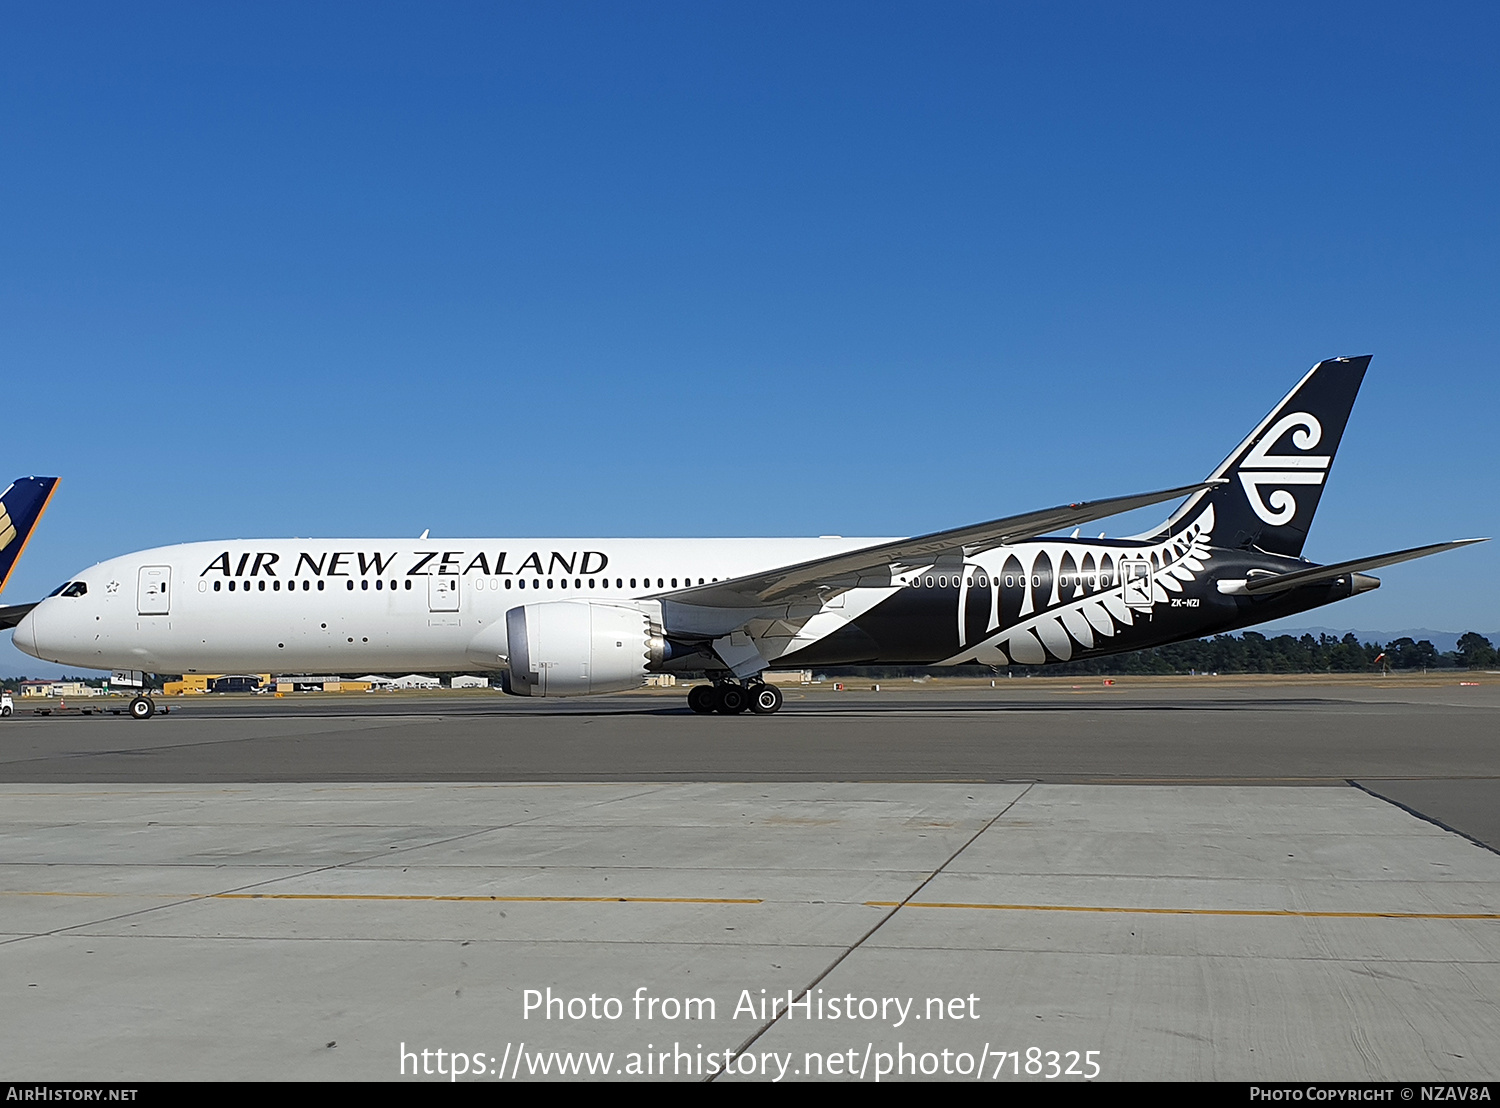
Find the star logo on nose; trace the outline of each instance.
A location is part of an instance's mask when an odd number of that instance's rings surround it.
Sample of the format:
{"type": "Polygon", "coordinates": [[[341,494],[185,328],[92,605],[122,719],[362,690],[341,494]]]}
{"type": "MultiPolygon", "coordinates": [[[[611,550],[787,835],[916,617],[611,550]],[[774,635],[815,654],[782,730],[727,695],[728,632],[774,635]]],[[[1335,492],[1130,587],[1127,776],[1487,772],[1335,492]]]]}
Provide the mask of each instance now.
{"type": "Polygon", "coordinates": [[[121,584],[117,581],[110,581],[106,587],[106,592],[109,594],[115,594],[118,590],[121,584]]]}

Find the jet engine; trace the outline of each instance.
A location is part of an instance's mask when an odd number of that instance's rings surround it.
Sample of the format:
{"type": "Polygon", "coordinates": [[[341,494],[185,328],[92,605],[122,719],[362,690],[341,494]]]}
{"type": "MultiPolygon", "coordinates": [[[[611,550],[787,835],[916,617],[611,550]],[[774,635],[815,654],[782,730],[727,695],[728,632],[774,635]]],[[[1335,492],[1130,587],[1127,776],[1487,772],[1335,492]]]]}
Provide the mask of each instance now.
{"type": "Polygon", "coordinates": [[[593,602],[560,601],[520,606],[509,610],[506,617],[509,670],[506,692],[527,696],[573,696],[621,691],[640,687],[650,666],[661,664],[667,651],[663,637],[648,615],[637,608],[593,602]]]}

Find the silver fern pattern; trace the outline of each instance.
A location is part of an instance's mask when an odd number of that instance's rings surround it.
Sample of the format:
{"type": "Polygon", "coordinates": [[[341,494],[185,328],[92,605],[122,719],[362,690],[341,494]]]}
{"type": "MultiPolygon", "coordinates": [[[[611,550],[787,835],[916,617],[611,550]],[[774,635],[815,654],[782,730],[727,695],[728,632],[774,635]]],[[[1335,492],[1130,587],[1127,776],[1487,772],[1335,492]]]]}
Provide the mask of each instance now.
{"type": "Polygon", "coordinates": [[[1210,545],[1214,524],[1214,508],[1210,502],[1191,525],[1160,543],[1138,547],[1091,547],[1074,542],[1030,543],[1018,548],[997,550],[970,560],[973,570],[997,581],[1020,555],[1028,560],[1020,569],[1027,579],[1044,558],[1048,567],[1065,567],[1052,576],[1051,594],[1038,609],[1029,591],[1018,613],[1022,619],[1000,627],[999,588],[994,589],[988,636],[974,646],[964,643],[965,595],[974,574],[967,573],[958,604],[961,651],[938,664],[951,665],[973,662],[992,665],[1023,664],[1039,665],[1051,661],[1068,661],[1078,649],[1089,650],[1149,613],[1154,604],[1167,603],[1201,572],[1211,557],[1210,545]],[[1149,564],[1149,595],[1144,587],[1129,602],[1121,578],[1126,562],[1149,564]],[[1091,573],[1101,583],[1090,591],[1086,585],[1091,573]]]}

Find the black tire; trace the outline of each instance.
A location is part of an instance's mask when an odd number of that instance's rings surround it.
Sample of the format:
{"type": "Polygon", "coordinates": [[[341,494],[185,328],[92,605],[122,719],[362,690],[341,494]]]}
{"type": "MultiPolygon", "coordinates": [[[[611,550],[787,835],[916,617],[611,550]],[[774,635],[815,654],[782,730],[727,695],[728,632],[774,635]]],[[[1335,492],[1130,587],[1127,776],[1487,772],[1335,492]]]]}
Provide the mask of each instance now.
{"type": "Polygon", "coordinates": [[[151,718],[155,711],[154,704],[150,698],[139,696],[131,700],[129,707],[129,713],[133,719],[143,720],[151,718]]]}
{"type": "Polygon", "coordinates": [[[718,687],[716,691],[716,710],[721,714],[739,714],[745,711],[749,706],[750,699],[748,693],[742,686],[731,684],[725,684],[718,687]]]}
{"type": "Polygon", "coordinates": [[[701,714],[710,714],[716,710],[716,704],[715,689],[709,685],[701,685],[690,688],[687,699],[688,705],[693,712],[701,714]]]}
{"type": "Polygon", "coordinates": [[[783,702],[783,695],[778,687],[762,684],[750,688],[750,709],[753,713],[763,715],[773,714],[779,710],[783,702]]]}

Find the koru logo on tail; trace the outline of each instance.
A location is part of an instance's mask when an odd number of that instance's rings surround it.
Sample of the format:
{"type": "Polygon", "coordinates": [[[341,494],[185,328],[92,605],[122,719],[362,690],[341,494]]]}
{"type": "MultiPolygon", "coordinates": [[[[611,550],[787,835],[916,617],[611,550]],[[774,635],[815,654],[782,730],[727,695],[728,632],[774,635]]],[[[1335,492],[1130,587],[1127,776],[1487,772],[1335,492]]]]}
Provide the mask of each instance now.
{"type": "Polygon", "coordinates": [[[1298,411],[1282,417],[1249,452],[1239,466],[1238,475],[1252,508],[1260,519],[1271,526],[1283,526],[1292,520],[1297,510],[1296,498],[1283,485],[1322,485],[1331,460],[1331,455],[1271,455],[1266,452],[1287,432],[1292,430],[1291,443],[1299,451],[1310,451],[1322,438],[1321,424],[1312,414],[1298,411]],[[1261,498],[1261,486],[1272,486],[1269,498],[1261,498]]]}

